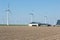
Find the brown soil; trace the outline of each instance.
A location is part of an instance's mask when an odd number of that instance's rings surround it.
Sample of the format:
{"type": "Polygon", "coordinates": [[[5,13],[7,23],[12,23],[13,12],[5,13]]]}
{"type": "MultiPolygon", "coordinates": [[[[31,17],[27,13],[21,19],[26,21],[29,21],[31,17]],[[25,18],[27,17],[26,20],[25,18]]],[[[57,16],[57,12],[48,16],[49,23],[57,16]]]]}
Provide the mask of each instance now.
{"type": "Polygon", "coordinates": [[[60,27],[27,27],[15,26],[0,26],[0,40],[60,40],[60,27]]]}

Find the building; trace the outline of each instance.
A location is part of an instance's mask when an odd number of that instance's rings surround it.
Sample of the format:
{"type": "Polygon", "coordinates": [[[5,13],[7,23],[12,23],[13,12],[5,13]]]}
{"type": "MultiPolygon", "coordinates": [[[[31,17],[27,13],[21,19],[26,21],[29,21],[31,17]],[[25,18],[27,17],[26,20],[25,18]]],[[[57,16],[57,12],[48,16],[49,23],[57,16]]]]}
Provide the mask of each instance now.
{"type": "Polygon", "coordinates": [[[39,23],[35,22],[32,22],[27,25],[29,26],[39,26],[39,23]]]}
{"type": "Polygon", "coordinates": [[[60,25],[60,20],[57,20],[57,24],[55,25],[60,25]]]}
{"type": "Polygon", "coordinates": [[[57,20],[57,21],[56,25],[53,26],[57,27],[60,27],[60,20],[57,20]]]}
{"type": "Polygon", "coordinates": [[[36,22],[32,22],[27,25],[29,26],[52,26],[50,24],[40,23],[36,22]]]}

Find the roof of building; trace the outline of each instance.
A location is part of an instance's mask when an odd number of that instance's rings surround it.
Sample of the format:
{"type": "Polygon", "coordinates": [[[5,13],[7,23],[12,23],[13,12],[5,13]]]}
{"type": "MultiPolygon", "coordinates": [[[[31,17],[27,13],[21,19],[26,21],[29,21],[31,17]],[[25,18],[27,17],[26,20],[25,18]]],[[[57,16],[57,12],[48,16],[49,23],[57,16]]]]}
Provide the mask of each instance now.
{"type": "Polygon", "coordinates": [[[49,25],[51,24],[42,23],[36,22],[32,22],[29,24],[34,24],[45,25],[49,25]]]}
{"type": "Polygon", "coordinates": [[[32,22],[29,24],[40,24],[37,22],[32,22]]]}

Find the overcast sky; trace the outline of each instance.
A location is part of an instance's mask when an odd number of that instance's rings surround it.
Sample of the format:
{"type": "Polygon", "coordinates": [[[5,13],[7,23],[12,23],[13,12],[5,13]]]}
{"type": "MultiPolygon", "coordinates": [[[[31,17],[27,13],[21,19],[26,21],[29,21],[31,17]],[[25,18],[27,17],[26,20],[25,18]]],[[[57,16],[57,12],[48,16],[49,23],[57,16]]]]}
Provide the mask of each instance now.
{"type": "Polygon", "coordinates": [[[56,24],[57,20],[60,19],[60,0],[0,0],[0,25],[2,23],[6,24],[6,19],[7,19],[6,15],[7,15],[5,10],[7,10],[8,6],[8,2],[10,5],[10,10],[11,12],[9,14],[9,23],[12,24],[28,24],[29,23],[31,18],[30,13],[31,13],[35,14],[33,16],[33,21],[38,22],[45,23],[45,18],[46,18],[46,22],[50,24],[56,24]],[[47,17],[45,17],[46,15],[47,17]]]}

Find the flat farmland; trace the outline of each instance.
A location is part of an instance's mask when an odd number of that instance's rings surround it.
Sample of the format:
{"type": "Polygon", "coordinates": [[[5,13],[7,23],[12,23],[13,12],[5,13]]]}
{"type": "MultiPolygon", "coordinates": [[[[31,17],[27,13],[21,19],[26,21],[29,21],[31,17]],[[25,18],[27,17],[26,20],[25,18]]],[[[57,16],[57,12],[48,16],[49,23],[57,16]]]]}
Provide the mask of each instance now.
{"type": "Polygon", "coordinates": [[[60,27],[34,27],[22,26],[0,26],[0,40],[60,40],[60,27]]]}

